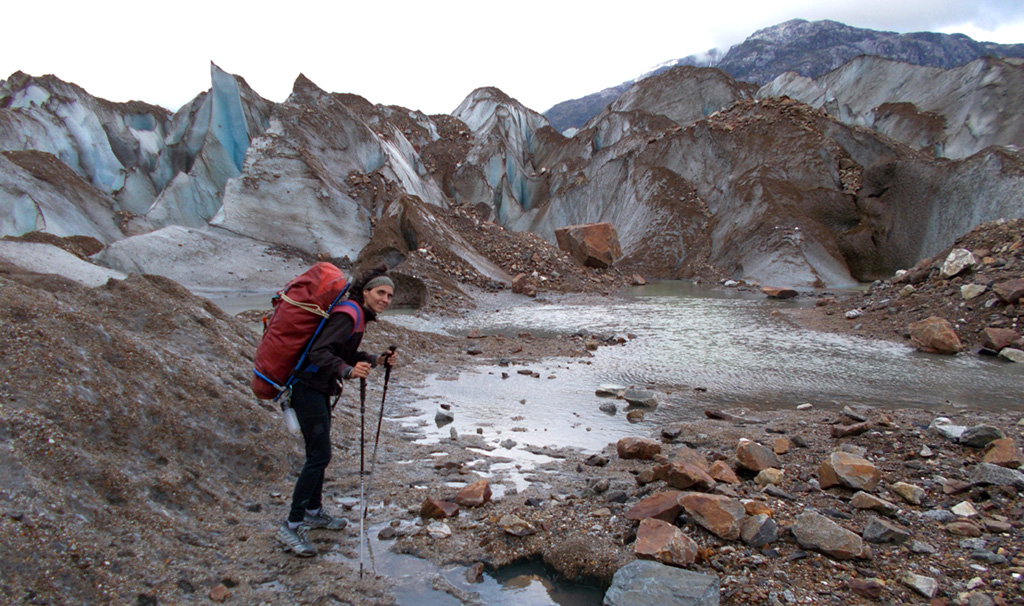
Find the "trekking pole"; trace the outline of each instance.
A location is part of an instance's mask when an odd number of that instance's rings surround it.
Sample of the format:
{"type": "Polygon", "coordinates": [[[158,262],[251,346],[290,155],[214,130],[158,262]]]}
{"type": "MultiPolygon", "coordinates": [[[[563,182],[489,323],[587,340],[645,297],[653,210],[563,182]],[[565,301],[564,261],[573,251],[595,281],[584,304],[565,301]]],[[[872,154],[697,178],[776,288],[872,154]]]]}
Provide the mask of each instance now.
{"type": "Polygon", "coordinates": [[[365,535],[364,531],[365,509],[364,476],[365,469],[364,464],[365,424],[366,378],[360,378],[360,484],[360,502],[362,513],[360,518],[359,561],[359,579],[362,581],[364,556],[363,557],[365,535]]]}
{"type": "MultiPolygon", "coordinates": [[[[375,468],[380,435],[385,405],[385,400],[392,367],[391,361],[391,356],[397,349],[397,345],[391,345],[384,363],[385,373],[380,412],[378,420],[374,445],[367,488],[367,495],[371,494],[373,484],[375,477],[375,468]]],[[[366,510],[364,506],[364,515],[366,510]]]]}

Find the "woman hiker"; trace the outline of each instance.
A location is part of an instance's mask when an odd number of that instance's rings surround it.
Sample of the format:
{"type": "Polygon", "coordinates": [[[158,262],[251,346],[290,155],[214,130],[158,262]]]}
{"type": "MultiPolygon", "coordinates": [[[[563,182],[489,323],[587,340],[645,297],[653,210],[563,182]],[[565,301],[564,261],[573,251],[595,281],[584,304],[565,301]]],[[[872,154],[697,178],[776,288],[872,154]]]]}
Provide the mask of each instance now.
{"type": "Polygon", "coordinates": [[[347,526],[347,519],[331,517],[324,509],[322,499],[325,470],[331,458],[330,426],[331,422],[330,398],[341,393],[341,380],[366,379],[373,367],[386,362],[394,366],[395,352],[374,355],[359,351],[365,322],[374,321],[391,303],[394,293],[394,282],[386,275],[386,267],[381,266],[365,273],[352,285],[349,299],[358,305],[338,305],[310,349],[308,358],[311,363],[304,372],[297,373],[298,380],[293,387],[291,402],[304,439],[306,459],[294,488],[289,516],[277,531],[277,539],[289,550],[302,557],[312,557],[318,552],[308,539],[306,530],[310,528],[341,530],[347,526]]]}

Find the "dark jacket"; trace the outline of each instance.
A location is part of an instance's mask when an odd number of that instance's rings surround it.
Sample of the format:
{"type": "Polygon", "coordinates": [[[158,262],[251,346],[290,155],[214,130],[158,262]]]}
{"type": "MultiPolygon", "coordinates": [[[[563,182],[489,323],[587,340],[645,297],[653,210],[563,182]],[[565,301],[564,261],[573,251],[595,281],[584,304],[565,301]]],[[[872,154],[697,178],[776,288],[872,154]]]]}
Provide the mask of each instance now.
{"type": "MultiPolygon", "coordinates": [[[[358,350],[363,336],[363,331],[353,331],[355,326],[352,317],[346,313],[332,313],[310,349],[308,357],[308,362],[317,368],[314,372],[301,371],[297,373],[298,379],[314,390],[333,396],[341,392],[340,382],[357,362],[364,361],[375,365],[376,356],[358,350]]],[[[365,322],[375,321],[376,317],[374,313],[363,308],[365,322]]]]}

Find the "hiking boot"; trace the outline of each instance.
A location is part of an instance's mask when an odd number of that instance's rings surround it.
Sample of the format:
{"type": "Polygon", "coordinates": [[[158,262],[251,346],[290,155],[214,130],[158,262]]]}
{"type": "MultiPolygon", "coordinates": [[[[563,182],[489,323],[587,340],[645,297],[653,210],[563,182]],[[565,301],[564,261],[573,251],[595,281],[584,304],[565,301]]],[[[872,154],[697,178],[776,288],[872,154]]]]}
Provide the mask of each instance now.
{"type": "Polygon", "coordinates": [[[349,521],[344,518],[335,518],[327,514],[322,510],[315,516],[306,513],[304,517],[303,525],[313,529],[323,528],[329,530],[341,530],[347,527],[349,521]]]}
{"type": "Polygon", "coordinates": [[[284,545],[286,549],[291,551],[301,557],[310,557],[316,555],[317,551],[308,540],[307,533],[307,529],[304,525],[294,529],[290,529],[286,521],[278,530],[276,537],[278,541],[284,545]]]}

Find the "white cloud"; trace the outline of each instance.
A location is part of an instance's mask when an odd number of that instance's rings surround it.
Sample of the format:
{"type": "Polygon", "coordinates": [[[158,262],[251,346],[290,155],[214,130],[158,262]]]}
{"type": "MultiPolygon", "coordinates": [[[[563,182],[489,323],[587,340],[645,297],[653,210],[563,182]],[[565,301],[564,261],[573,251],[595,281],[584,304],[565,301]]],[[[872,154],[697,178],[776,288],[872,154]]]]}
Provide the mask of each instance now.
{"type": "Polygon", "coordinates": [[[528,0],[512,3],[483,3],[464,0],[356,2],[352,0],[230,3],[219,0],[188,0],[158,5],[120,0],[98,0],[88,3],[55,0],[45,3],[17,3],[5,9],[5,52],[0,55],[0,78],[19,69],[34,75],[53,73],[113,102],[139,99],[175,109],[209,87],[209,61],[245,78],[255,91],[273,101],[283,101],[300,72],[328,91],[357,93],[376,103],[398,104],[430,113],[451,112],[473,88],[494,85],[539,112],[562,100],[579,97],[636,77],[658,63],[717,47],[726,48],[758,30],[792,18],[831,19],[859,27],[900,31],[960,31],[978,39],[1000,42],[1024,42],[1024,4],[1018,0],[866,0],[854,1],[789,0],[772,2],[742,0],[720,3],[638,0],[601,7],[600,3],[528,0]]]}

